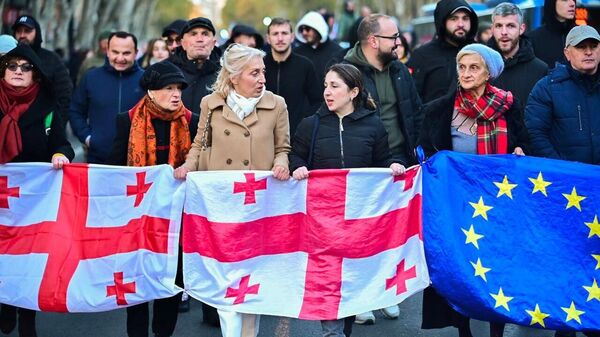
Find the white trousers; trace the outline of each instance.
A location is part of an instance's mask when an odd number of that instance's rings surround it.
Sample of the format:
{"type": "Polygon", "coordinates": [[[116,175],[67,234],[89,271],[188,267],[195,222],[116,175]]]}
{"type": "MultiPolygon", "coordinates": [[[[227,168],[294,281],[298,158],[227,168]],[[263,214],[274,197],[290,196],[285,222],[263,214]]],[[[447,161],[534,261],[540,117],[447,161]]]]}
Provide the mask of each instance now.
{"type": "Polygon", "coordinates": [[[259,331],[260,315],[240,313],[220,310],[218,309],[222,335],[224,337],[257,337],[259,331]]]}

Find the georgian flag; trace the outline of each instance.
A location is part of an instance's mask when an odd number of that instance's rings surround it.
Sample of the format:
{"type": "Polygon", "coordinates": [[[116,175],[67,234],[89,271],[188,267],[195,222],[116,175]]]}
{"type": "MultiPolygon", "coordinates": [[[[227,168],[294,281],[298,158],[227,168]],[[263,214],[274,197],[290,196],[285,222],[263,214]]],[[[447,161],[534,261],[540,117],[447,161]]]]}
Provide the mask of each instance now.
{"type": "Polygon", "coordinates": [[[307,180],[276,181],[270,172],[219,171],[215,172],[195,172],[187,176],[183,234],[184,263],[186,291],[193,297],[223,310],[311,319],[336,319],[396,304],[430,284],[424,255],[421,226],[421,170],[416,166],[400,177],[393,177],[388,169],[312,170],[307,180]]]}
{"type": "Polygon", "coordinates": [[[0,165],[0,302],[35,310],[65,312],[93,312],[110,310],[159,298],[172,296],[182,290],[174,284],[176,274],[180,224],[184,195],[183,184],[173,178],[173,169],[167,165],[140,168],[77,164],[66,165],[62,170],[53,170],[49,164],[24,164],[0,165]]]}

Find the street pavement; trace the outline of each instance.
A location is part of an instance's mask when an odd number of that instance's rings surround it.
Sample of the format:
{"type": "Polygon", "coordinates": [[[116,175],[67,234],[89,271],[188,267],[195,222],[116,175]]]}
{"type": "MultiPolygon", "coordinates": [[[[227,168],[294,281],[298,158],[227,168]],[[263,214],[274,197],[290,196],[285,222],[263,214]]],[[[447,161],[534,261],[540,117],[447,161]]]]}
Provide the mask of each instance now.
{"type": "MultiPolygon", "coordinates": [[[[125,327],[126,311],[122,309],[109,312],[89,314],[72,314],[38,313],[37,319],[38,337],[126,337],[125,327]]],[[[421,314],[421,294],[417,294],[400,304],[401,317],[396,320],[385,319],[380,312],[376,312],[376,324],[369,326],[354,325],[353,337],[454,337],[458,336],[457,330],[452,328],[433,330],[420,330],[421,314]]],[[[321,337],[319,322],[275,317],[262,316],[259,337],[321,337]]],[[[221,337],[220,330],[206,325],[202,323],[201,306],[199,302],[192,301],[190,312],[180,314],[174,337],[221,337]]],[[[553,332],[512,325],[507,325],[504,337],[553,337],[553,332]]],[[[471,325],[474,337],[489,337],[488,323],[472,320],[471,325]]],[[[18,333],[14,332],[8,336],[17,337],[18,333]]]]}

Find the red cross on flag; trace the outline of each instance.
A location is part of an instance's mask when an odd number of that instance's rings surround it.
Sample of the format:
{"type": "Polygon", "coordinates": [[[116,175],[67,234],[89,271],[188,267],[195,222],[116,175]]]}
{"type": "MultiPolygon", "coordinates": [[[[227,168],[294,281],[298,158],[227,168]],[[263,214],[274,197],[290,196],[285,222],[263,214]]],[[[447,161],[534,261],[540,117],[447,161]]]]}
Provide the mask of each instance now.
{"type": "Polygon", "coordinates": [[[184,196],[183,184],[173,178],[173,171],[168,165],[140,168],[115,167],[98,165],[70,164],[59,170],[53,170],[49,164],[24,164],[0,165],[0,188],[0,206],[0,302],[36,310],[62,312],[93,312],[110,310],[176,294],[182,290],[175,286],[180,223],[184,196]]]}
{"type": "Polygon", "coordinates": [[[429,285],[429,279],[424,254],[421,227],[421,175],[419,167],[409,169],[405,176],[395,180],[388,169],[364,169],[311,171],[308,179],[300,181],[291,180],[284,182],[275,180],[270,172],[197,172],[187,176],[183,234],[185,281],[187,291],[195,298],[224,310],[310,319],[336,319],[396,304],[429,285]]]}

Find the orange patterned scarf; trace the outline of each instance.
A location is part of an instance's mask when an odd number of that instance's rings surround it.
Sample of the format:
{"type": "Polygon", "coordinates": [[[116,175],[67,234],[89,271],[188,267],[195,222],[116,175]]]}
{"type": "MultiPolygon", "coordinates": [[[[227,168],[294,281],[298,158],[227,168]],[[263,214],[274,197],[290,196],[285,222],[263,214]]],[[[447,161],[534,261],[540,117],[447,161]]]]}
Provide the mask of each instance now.
{"type": "Polygon", "coordinates": [[[129,111],[131,121],[131,125],[127,157],[127,165],[139,167],[156,165],[156,135],[152,123],[152,119],[159,119],[167,121],[171,121],[170,126],[170,133],[168,159],[168,164],[175,168],[181,165],[185,161],[185,157],[191,147],[191,141],[188,123],[186,115],[190,116],[191,112],[182,105],[179,109],[173,112],[166,111],[158,106],[146,95],[129,111]]]}

